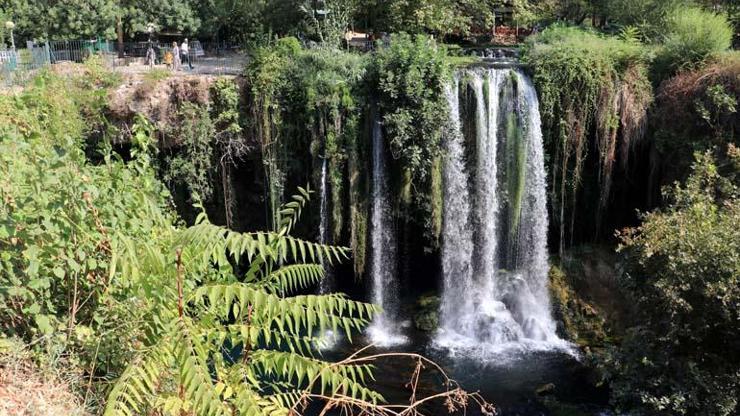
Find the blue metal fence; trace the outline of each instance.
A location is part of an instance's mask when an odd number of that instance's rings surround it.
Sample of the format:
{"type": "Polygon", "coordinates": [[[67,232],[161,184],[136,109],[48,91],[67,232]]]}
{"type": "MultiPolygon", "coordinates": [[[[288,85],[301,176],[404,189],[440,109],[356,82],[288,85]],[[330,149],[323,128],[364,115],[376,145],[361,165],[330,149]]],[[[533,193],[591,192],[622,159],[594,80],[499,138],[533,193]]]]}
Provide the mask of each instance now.
{"type": "MultiPolygon", "coordinates": [[[[10,85],[23,83],[39,69],[46,66],[67,62],[81,63],[93,55],[102,56],[106,64],[112,67],[120,66],[125,67],[142,64],[148,48],[148,42],[126,42],[121,45],[114,41],[99,39],[90,40],[67,40],[59,41],[27,42],[26,48],[15,50],[0,50],[0,84],[10,85]],[[119,47],[123,48],[119,54],[119,47]]],[[[220,43],[200,42],[194,39],[190,44],[190,58],[194,66],[202,65],[199,72],[215,74],[235,74],[241,72],[241,68],[229,58],[234,56],[237,49],[235,45],[219,42],[220,43]]],[[[166,54],[172,51],[172,43],[154,43],[157,65],[168,63],[165,59],[166,54]]]]}

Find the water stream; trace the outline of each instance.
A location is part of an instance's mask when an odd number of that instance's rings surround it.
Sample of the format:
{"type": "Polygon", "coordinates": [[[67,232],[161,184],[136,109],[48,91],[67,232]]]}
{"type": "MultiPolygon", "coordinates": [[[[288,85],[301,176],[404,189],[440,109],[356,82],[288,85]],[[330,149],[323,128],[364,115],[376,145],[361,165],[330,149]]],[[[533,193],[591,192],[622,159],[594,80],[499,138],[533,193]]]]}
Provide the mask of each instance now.
{"type": "MultiPolygon", "coordinates": [[[[320,185],[320,211],[319,234],[319,244],[328,244],[329,223],[328,216],[327,165],[327,159],[325,155],[322,159],[320,185]]],[[[333,292],[333,282],[331,270],[329,265],[323,263],[325,274],[319,285],[319,294],[327,294],[333,292]]]]}
{"type": "Polygon", "coordinates": [[[462,71],[456,75],[447,95],[450,109],[450,124],[445,139],[447,153],[443,175],[445,189],[442,240],[443,287],[439,330],[433,344],[454,354],[491,359],[511,350],[569,348],[555,333],[556,326],[551,316],[547,284],[547,221],[545,172],[537,97],[533,85],[525,75],[514,69],[481,68],[462,71]],[[463,107],[476,112],[473,117],[460,113],[461,102],[472,95],[472,100],[463,107]],[[465,146],[473,146],[475,151],[466,151],[465,146]],[[465,121],[471,125],[466,129],[461,125],[465,121]]]}
{"type": "Polygon", "coordinates": [[[372,174],[371,237],[371,262],[370,267],[372,302],[382,307],[383,312],[376,316],[368,332],[373,343],[384,346],[394,345],[402,343],[406,340],[400,333],[399,318],[399,309],[400,299],[396,266],[396,256],[397,252],[395,232],[393,227],[392,212],[389,197],[387,167],[381,121],[377,119],[373,122],[372,135],[372,174]]]}

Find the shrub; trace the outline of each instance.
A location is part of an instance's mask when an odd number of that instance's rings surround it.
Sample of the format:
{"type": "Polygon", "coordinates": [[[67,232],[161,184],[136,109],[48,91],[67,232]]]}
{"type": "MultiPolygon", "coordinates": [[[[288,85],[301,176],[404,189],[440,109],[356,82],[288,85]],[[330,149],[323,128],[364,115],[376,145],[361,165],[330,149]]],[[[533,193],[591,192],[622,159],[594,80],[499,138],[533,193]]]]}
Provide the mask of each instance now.
{"type": "Polygon", "coordinates": [[[139,240],[157,240],[172,228],[172,216],[165,202],[167,195],[155,177],[147,152],[143,151],[149,141],[145,129],[135,128],[137,146],[133,146],[131,163],[125,164],[108,150],[103,150],[100,164],[89,163],[83,150],[86,120],[81,112],[90,110],[87,93],[79,90],[86,84],[78,80],[51,76],[46,74],[16,97],[0,96],[0,108],[4,109],[0,145],[0,267],[0,331],[3,336],[15,336],[31,344],[38,358],[61,357],[60,364],[85,375],[85,383],[96,374],[116,375],[128,358],[128,353],[145,333],[140,323],[152,304],[144,299],[144,292],[132,289],[138,277],[115,266],[116,260],[125,257],[126,245],[139,240]]]}
{"type": "Polygon", "coordinates": [[[186,188],[191,196],[196,200],[201,198],[206,201],[210,200],[213,195],[213,179],[215,171],[215,135],[216,131],[207,106],[200,106],[185,102],[178,112],[179,123],[175,133],[180,146],[179,152],[167,160],[163,177],[165,181],[186,188]]]}
{"type": "Polygon", "coordinates": [[[430,171],[432,161],[440,152],[441,130],[447,118],[447,106],[443,92],[443,87],[449,75],[449,68],[447,63],[445,50],[428,37],[420,35],[414,37],[404,34],[393,36],[389,47],[380,50],[376,55],[371,69],[370,82],[377,90],[378,105],[393,157],[401,162],[405,169],[412,174],[415,181],[425,179],[430,171]]]}
{"type": "Polygon", "coordinates": [[[656,60],[656,66],[659,73],[674,73],[679,70],[696,66],[704,62],[709,57],[731,48],[733,36],[733,29],[724,15],[720,15],[697,8],[688,8],[686,9],[678,9],[669,17],[668,30],[663,46],[659,50],[656,60]]]}
{"type": "Polygon", "coordinates": [[[441,135],[448,116],[448,106],[443,89],[449,78],[450,64],[445,49],[428,36],[399,34],[393,36],[389,46],[378,51],[374,57],[368,79],[377,102],[377,108],[382,121],[386,141],[389,145],[401,183],[397,185],[397,194],[402,202],[402,209],[416,212],[406,214],[424,231],[425,240],[433,245],[436,238],[433,222],[426,219],[432,218],[435,204],[430,197],[441,194],[432,191],[433,187],[432,173],[435,160],[441,153],[441,135]]]}
{"type": "Polygon", "coordinates": [[[740,119],[737,112],[740,99],[740,54],[726,54],[701,68],[682,72],[663,82],[657,90],[656,102],[651,121],[663,171],[661,175],[669,181],[684,179],[693,159],[693,152],[704,151],[715,146],[722,147],[736,140],[740,127],[740,119]]]}
{"type": "Polygon", "coordinates": [[[641,38],[646,41],[657,41],[665,31],[669,23],[669,19],[672,13],[679,8],[686,7],[690,0],[609,0],[605,6],[605,12],[611,21],[618,23],[620,25],[633,27],[638,31],[641,38]]]}
{"type": "Polygon", "coordinates": [[[727,353],[739,349],[740,327],[736,324],[740,318],[740,241],[737,237],[740,226],[739,172],[740,152],[730,145],[726,162],[718,164],[709,153],[697,154],[692,174],[683,186],[676,185],[669,194],[670,203],[664,210],[646,214],[640,227],[621,233],[621,248],[627,255],[627,270],[624,281],[636,300],[640,313],[639,326],[632,328],[623,346],[606,364],[613,373],[612,385],[616,404],[628,408],[637,408],[651,415],[735,415],[739,409],[740,385],[740,356],[727,353]]]}

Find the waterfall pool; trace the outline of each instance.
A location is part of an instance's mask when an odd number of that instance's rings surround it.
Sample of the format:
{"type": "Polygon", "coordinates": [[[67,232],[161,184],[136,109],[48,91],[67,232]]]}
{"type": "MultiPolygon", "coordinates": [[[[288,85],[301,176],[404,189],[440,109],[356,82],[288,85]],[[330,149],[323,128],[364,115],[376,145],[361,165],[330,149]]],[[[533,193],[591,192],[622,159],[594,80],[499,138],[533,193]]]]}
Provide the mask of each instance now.
{"type": "MultiPolygon", "coordinates": [[[[431,359],[441,366],[447,374],[469,392],[478,392],[497,408],[497,416],[603,416],[612,415],[608,410],[608,392],[603,388],[596,387],[595,375],[574,352],[558,348],[519,348],[503,349],[483,360],[478,355],[467,356],[463,353],[450,354],[448,350],[435,347],[433,339],[427,334],[410,329],[406,333],[408,341],[405,345],[390,347],[371,347],[366,355],[384,353],[417,353],[431,359]]],[[[417,363],[408,357],[392,357],[374,361],[376,381],[370,385],[391,403],[407,404],[411,392],[407,386],[417,363]]],[[[442,379],[427,366],[419,380],[417,398],[443,391],[442,379]]],[[[341,360],[372,341],[361,336],[352,345],[342,340],[332,350],[324,351],[324,359],[341,360]]],[[[448,415],[448,411],[440,400],[425,408],[427,415],[448,415]]],[[[482,414],[474,405],[463,412],[451,413],[472,416],[482,414]]]]}

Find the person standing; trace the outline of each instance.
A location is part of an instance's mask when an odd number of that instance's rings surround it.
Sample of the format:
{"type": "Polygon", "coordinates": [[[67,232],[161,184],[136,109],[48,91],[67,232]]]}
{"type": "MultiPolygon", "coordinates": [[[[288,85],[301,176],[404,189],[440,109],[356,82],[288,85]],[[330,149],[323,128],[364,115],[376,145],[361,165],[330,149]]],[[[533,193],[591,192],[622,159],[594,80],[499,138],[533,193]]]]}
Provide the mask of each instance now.
{"type": "Polygon", "coordinates": [[[146,59],[146,63],[149,67],[151,69],[154,67],[156,58],[155,53],[151,39],[149,39],[147,43],[146,59]]]}
{"type": "Polygon", "coordinates": [[[178,72],[181,68],[181,62],[180,49],[176,41],[174,41],[172,45],[173,49],[172,48],[173,62],[173,70],[178,72]]]}
{"type": "Polygon", "coordinates": [[[182,55],[184,59],[186,59],[190,70],[194,69],[193,68],[192,62],[191,60],[191,56],[189,52],[189,47],[188,40],[186,37],[180,47],[180,52],[182,55]]]}

